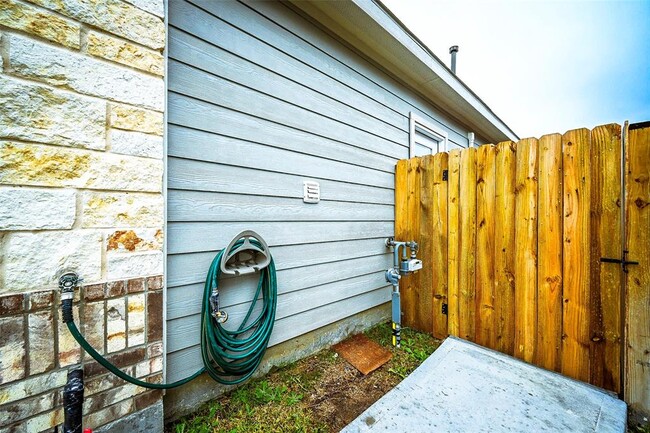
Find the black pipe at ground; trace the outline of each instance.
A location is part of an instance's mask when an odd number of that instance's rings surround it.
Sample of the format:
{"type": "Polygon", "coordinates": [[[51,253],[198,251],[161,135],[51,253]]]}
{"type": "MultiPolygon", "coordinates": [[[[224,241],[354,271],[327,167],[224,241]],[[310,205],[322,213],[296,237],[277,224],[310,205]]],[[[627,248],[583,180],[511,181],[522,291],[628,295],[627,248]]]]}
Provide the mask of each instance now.
{"type": "Polygon", "coordinates": [[[82,368],[68,371],[68,379],[64,389],[63,397],[64,411],[64,420],[63,433],[82,433],[83,398],[84,394],[83,372],[82,368]]]}

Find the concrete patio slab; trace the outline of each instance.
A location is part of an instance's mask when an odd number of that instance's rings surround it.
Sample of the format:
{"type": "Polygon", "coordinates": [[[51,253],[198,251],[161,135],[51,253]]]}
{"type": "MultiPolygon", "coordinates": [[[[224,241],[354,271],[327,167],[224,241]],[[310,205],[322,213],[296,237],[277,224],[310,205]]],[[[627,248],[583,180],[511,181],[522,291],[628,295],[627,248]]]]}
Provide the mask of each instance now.
{"type": "Polygon", "coordinates": [[[626,428],[626,404],[615,396],[601,389],[531,365],[511,357],[450,336],[419,368],[341,431],[346,433],[369,432],[413,433],[426,432],[573,432],[624,433],[626,428]]]}

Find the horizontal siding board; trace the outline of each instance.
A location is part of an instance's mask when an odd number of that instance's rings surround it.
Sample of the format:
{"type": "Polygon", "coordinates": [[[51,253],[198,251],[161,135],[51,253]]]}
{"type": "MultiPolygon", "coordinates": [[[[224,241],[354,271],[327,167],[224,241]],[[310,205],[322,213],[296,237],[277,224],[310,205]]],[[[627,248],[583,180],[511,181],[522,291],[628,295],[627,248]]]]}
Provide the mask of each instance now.
{"type": "MultiPolygon", "coordinates": [[[[452,140],[466,147],[468,142],[465,129],[415,92],[408,89],[402,84],[343,44],[304,18],[296,16],[294,12],[286,7],[278,7],[271,2],[261,1],[246,1],[250,12],[243,11],[237,7],[229,8],[222,8],[221,15],[223,19],[235,25],[308,64],[312,65],[324,73],[373,98],[384,105],[402,113],[413,111],[437,124],[446,130],[452,140]],[[260,16],[266,17],[270,21],[260,20],[260,16]]],[[[197,4],[206,4],[210,0],[191,0],[197,4]]],[[[211,12],[218,8],[213,5],[211,12]]]]}
{"type": "MultiPolygon", "coordinates": [[[[305,205],[302,199],[287,199],[272,197],[189,191],[177,191],[168,197],[168,221],[173,222],[200,221],[321,221],[350,221],[354,220],[369,221],[392,221],[395,206],[374,204],[334,202],[322,201],[316,204],[305,205]]],[[[298,183],[295,188],[301,188],[298,183]]]]}
{"type": "MultiPolygon", "coordinates": [[[[391,265],[391,256],[387,254],[370,257],[366,257],[330,263],[319,264],[306,267],[281,270],[277,272],[278,294],[285,294],[300,291],[319,286],[324,299],[329,299],[330,291],[323,295],[324,285],[338,282],[337,287],[346,287],[347,281],[352,281],[359,276],[368,277],[363,280],[376,281],[371,278],[383,278],[383,271],[391,265]]],[[[192,285],[168,288],[168,302],[170,306],[167,313],[168,320],[200,313],[202,295],[204,283],[200,282],[192,285]]],[[[256,274],[249,277],[225,278],[220,279],[220,302],[225,307],[249,302],[253,296],[259,276],[256,274]]],[[[386,281],[380,280],[382,284],[386,281]]]]}
{"type": "Polygon", "coordinates": [[[302,176],[279,173],[244,167],[222,165],[210,162],[191,160],[170,157],[168,167],[168,185],[170,198],[176,193],[175,189],[184,190],[209,191],[236,194],[259,195],[284,198],[303,198],[302,182],[306,179],[318,180],[321,188],[321,200],[337,201],[361,203],[371,203],[392,205],[394,201],[394,191],[390,189],[328,180],[312,176],[302,176]]]}
{"type": "Polygon", "coordinates": [[[292,81],[275,72],[256,65],[248,59],[243,59],[190,35],[170,28],[169,49],[174,59],[202,70],[291,104],[348,125],[391,140],[397,143],[408,143],[408,131],[406,124],[402,129],[388,124],[303,85],[303,76],[299,77],[299,81],[292,81]]]}
{"type": "Polygon", "coordinates": [[[380,153],[389,155],[395,151],[395,144],[407,147],[409,143],[405,140],[393,141],[334,120],[316,113],[229,81],[195,68],[170,59],[168,63],[168,89],[187,96],[271,121],[276,123],[348,144],[363,145],[380,153]]]}
{"type": "MultiPolygon", "coordinates": [[[[320,243],[285,246],[270,246],[277,270],[299,268],[319,264],[331,264],[338,261],[381,255],[388,253],[383,239],[367,239],[320,243]]],[[[205,280],[208,268],[218,251],[205,252],[171,255],[167,256],[167,287],[171,288],[177,286],[201,283],[205,280]]]]}
{"type": "MultiPolygon", "coordinates": [[[[408,157],[408,149],[397,145],[382,149],[384,154],[362,142],[355,146],[333,140],[258,117],[239,112],[180,94],[169,92],[168,97],[168,121],[173,124],[258,143],[280,148],[286,148],[301,153],[309,154],[361,166],[390,171],[396,159],[408,157]]],[[[174,155],[182,150],[170,145],[169,154],[174,155]]]]}
{"type": "Polygon", "coordinates": [[[246,229],[254,230],[264,238],[269,245],[289,245],[357,239],[382,238],[392,236],[394,228],[393,222],[358,222],[296,222],[289,224],[283,222],[227,223],[202,222],[192,223],[179,223],[169,222],[168,227],[168,253],[172,254],[199,251],[210,251],[228,244],[233,236],[246,229]]]}
{"type": "MultiPolygon", "coordinates": [[[[276,321],[269,345],[273,346],[306,333],[380,305],[389,301],[390,289],[383,288],[337,303],[325,305],[310,311],[308,318],[296,315],[276,321]]],[[[178,380],[188,376],[202,367],[200,346],[196,345],[167,355],[167,382],[178,380]]]]}
{"type": "MultiPolygon", "coordinates": [[[[355,86],[349,87],[315,69],[312,65],[306,64],[279,50],[275,47],[219,19],[198,7],[179,1],[170,2],[170,26],[172,30],[176,27],[193,36],[199,38],[236,56],[254,63],[261,67],[275,72],[306,87],[321,93],[403,130],[408,130],[408,119],[407,115],[394,110],[357,91],[355,86]]],[[[176,53],[170,52],[172,58],[176,53]]]]}

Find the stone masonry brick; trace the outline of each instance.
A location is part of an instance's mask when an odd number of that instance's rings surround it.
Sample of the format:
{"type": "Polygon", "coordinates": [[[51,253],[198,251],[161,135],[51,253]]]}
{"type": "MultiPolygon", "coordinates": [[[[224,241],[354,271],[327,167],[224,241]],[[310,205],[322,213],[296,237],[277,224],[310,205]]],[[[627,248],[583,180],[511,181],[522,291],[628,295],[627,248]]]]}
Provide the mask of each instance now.
{"type": "Polygon", "coordinates": [[[163,0],[129,0],[129,4],[130,3],[139,8],[160,17],[164,17],[164,5],[163,0]]]}
{"type": "Polygon", "coordinates": [[[54,232],[12,233],[8,235],[8,239],[5,243],[4,259],[4,284],[0,285],[5,291],[17,293],[47,287],[58,288],[57,274],[64,268],[76,269],[81,270],[81,275],[88,283],[101,279],[101,261],[102,239],[101,233],[90,230],[75,230],[77,231],[54,232]]]}
{"type": "Polygon", "coordinates": [[[29,419],[24,423],[18,431],[41,432],[51,429],[64,422],[64,412],[62,406],[54,410],[29,419]]]}
{"type": "Polygon", "coordinates": [[[164,58],[160,52],[145,48],[117,38],[96,32],[92,31],[88,33],[86,50],[89,54],[139,69],[154,74],[163,76],[164,71],[164,58]]]}
{"type": "Polygon", "coordinates": [[[61,13],[67,16],[147,46],[154,49],[160,49],[164,47],[165,35],[164,23],[160,18],[118,0],[106,0],[99,2],[91,0],[29,0],[32,2],[61,13]]]}
{"type": "Polygon", "coordinates": [[[112,281],[107,283],[107,296],[109,297],[124,296],[127,292],[127,286],[126,281],[120,280],[118,281],[112,281]]]}
{"type": "Polygon", "coordinates": [[[110,148],[111,152],[121,154],[161,159],[163,156],[163,139],[161,136],[132,131],[126,131],[118,129],[110,130],[110,148]]]}
{"type": "Polygon", "coordinates": [[[148,290],[159,290],[163,288],[163,277],[161,276],[152,276],[154,277],[149,277],[146,279],[147,287],[148,290]]]}
{"type": "Polygon", "coordinates": [[[159,251],[154,252],[132,253],[109,253],[107,257],[107,276],[109,279],[128,278],[161,274],[163,270],[163,254],[159,251]]]}
{"type": "Polygon", "coordinates": [[[15,294],[17,295],[0,296],[0,316],[6,316],[18,314],[22,313],[24,309],[24,296],[21,294],[15,294]]]}
{"type": "Polygon", "coordinates": [[[141,158],[51,146],[0,141],[0,184],[47,186],[62,186],[92,189],[162,192],[163,162],[147,158],[141,158]]]}
{"type": "Polygon", "coordinates": [[[135,407],[133,399],[129,398],[118,403],[88,415],[83,418],[83,423],[84,427],[94,429],[109,422],[120,418],[132,412],[135,407]]]}
{"type": "Polygon", "coordinates": [[[56,398],[56,392],[52,392],[18,402],[11,403],[2,407],[3,417],[0,417],[0,428],[25,419],[37,414],[54,409],[56,398]]]}
{"type": "Polygon", "coordinates": [[[11,382],[25,377],[25,362],[26,358],[25,343],[25,338],[23,326],[23,316],[10,317],[0,318],[0,352],[3,356],[0,356],[0,384],[11,382]]]}
{"type": "MultiPolygon", "coordinates": [[[[104,349],[105,337],[104,316],[105,318],[105,306],[103,301],[91,302],[84,305],[83,320],[82,318],[84,336],[91,346],[101,354],[105,353],[104,349]]],[[[83,356],[87,359],[90,359],[90,355],[86,354],[83,356]]]]}
{"type": "Polygon", "coordinates": [[[90,413],[111,405],[134,396],[143,392],[147,389],[128,383],[121,386],[113,388],[101,393],[95,394],[84,399],[83,408],[84,413],[90,413]]]}
{"type": "Polygon", "coordinates": [[[128,293],[136,293],[143,292],[145,289],[145,279],[143,278],[134,278],[136,279],[132,279],[127,282],[127,289],[128,293]]]}
{"type": "Polygon", "coordinates": [[[163,398],[163,390],[151,390],[144,393],[140,395],[135,396],[134,400],[136,408],[138,411],[150,406],[163,398]]]}
{"type": "MultiPolygon", "coordinates": [[[[84,396],[90,396],[122,385],[128,383],[115,375],[109,372],[108,373],[93,377],[84,381],[84,396]]],[[[133,375],[134,367],[132,366],[127,368],[122,369],[126,374],[133,375]]]]}
{"type": "Polygon", "coordinates": [[[72,190],[40,190],[20,188],[0,188],[0,230],[32,230],[55,229],[70,229],[75,222],[76,200],[76,192],[72,190]]]}
{"type": "MultiPolygon", "coordinates": [[[[63,367],[78,363],[81,358],[81,348],[69,331],[60,316],[57,321],[58,325],[58,347],[57,349],[59,365],[63,367]]],[[[73,317],[76,324],[79,324],[79,308],[76,304],[73,308],[73,317]]]]}
{"type": "Polygon", "coordinates": [[[55,365],[54,328],[53,311],[44,311],[31,313],[28,317],[29,347],[29,374],[33,375],[51,370],[55,365]]]}
{"type": "Polygon", "coordinates": [[[158,229],[144,229],[122,230],[117,230],[108,234],[106,243],[108,252],[124,253],[125,252],[162,251],[163,241],[163,231],[161,227],[158,229]]]}
{"type": "MultiPolygon", "coordinates": [[[[107,356],[106,359],[113,364],[122,369],[125,367],[133,365],[141,361],[145,358],[146,352],[144,348],[132,348],[134,349],[129,349],[107,356]]],[[[84,376],[89,378],[106,372],[106,369],[97,362],[91,362],[84,365],[84,376]]],[[[130,373],[133,374],[134,370],[130,373]]]]}
{"type": "Polygon", "coordinates": [[[110,119],[110,126],[113,128],[136,131],[162,136],[164,127],[164,118],[162,113],[121,104],[109,103],[110,119]]]}
{"type": "Polygon", "coordinates": [[[83,193],[82,226],[87,228],[114,227],[162,227],[164,220],[164,202],[161,194],[134,193],[104,192],[87,191],[83,193]]]}
{"type": "Polygon", "coordinates": [[[84,300],[87,302],[101,300],[103,300],[105,296],[105,288],[106,284],[104,283],[96,284],[84,285],[82,289],[84,300]]]}
{"type": "Polygon", "coordinates": [[[0,75],[0,138],[11,139],[103,150],[106,144],[106,102],[100,101],[39,85],[19,81],[0,75]]]}
{"type": "Polygon", "coordinates": [[[11,35],[9,46],[9,61],[11,65],[13,74],[22,77],[39,80],[58,87],[62,87],[76,91],[83,94],[90,95],[162,111],[164,106],[164,83],[162,79],[97,60],[87,56],[77,54],[16,35],[11,35]]]}
{"type": "Polygon", "coordinates": [[[34,7],[18,1],[12,0],[0,0],[0,24],[10,28],[27,32],[44,39],[73,48],[79,48],[80,36],[80,25],[70,20],[61,17],[46,10],[34,7]]]}
{"type": "Polygon", "coordinates": [[[57,370],[50,373],[31,377],[25,380],[16,382],[4,387],[0,387],[0,405],[6,404],[43,393],[47,391],[57,389],[61,387],[66,383],[68,373],[64,370],[57,370]]]}
{"type": "Polygon", "coordinates": [[[160,341],[148,345],[147,350],[147,354],[148,358],[153,358],[159,356],[163,354],[163,348],[162,341],[160,341]]]}
{"type": "Polygon", "coordinates": [[[33,311],[52,307],[54,304],[54,292],[51,290],[45,290],[47,291],[33,292],[28,295],[28,310],[33,311]]]}
{"type": "Polygon", "coordinates": [[[162,340],[163,321],[162,307],[163,309],[162,296],[162,292],[151,292],[147,294],[147,337],[148,342],[152,343],[156,341],[162,340]]]}
{"type": "Polygon", "coordinates": [[[127,298],[128,322],[128,328],[127,341],[129,347],[144,344],[145,342],[145,294],[140,294],[138,295],[132,295],[127,298]]]}
{"type": "Polygon", "coordinates": [[[107,300],[107,327],[106,331],[107,345],[107,352],[115,352],[124,349],[126,346],[126,321],[125,300],[124,298],[107,300]]]}

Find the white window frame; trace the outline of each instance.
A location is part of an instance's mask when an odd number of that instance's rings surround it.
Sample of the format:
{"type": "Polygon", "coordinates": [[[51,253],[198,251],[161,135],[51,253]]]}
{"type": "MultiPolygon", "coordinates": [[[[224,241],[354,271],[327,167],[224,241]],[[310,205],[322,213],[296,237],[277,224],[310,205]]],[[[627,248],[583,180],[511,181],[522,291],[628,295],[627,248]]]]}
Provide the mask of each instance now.
{"type": "Polygon", "coordinates": [[[448,147],[448,135],[446,131],[413,112],[409,112],[409,157],[415,157],[415,152],[416,126],[424,130],[433,138],[438,141],[438,149],[432,149],[432,154],[447,151],[448,147]]]}

